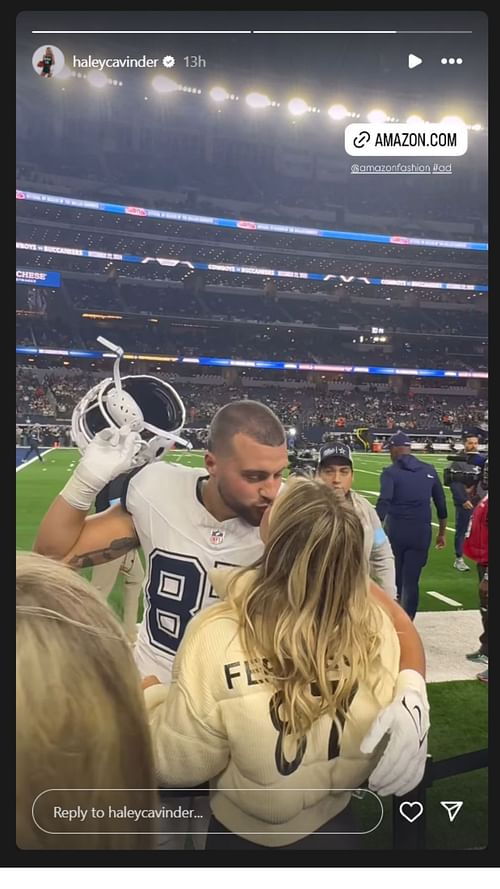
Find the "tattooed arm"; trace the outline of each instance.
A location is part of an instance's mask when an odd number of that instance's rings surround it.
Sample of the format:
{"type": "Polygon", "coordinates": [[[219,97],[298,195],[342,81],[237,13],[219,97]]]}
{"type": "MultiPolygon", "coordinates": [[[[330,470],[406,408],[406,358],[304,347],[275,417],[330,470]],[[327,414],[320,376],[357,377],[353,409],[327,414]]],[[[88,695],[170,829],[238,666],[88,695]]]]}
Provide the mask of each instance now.
{"type": "Polygon", "coordinates": [[[76,569],[98,565],[121,557],[126,553],[140,545],[131,516],[118,504],[99,514],[87,516],[80,510],[74,509],[59,495],[50,507],[40,526],[34,547],[35,551],[61,561],[67,562],[76,569]]]}
{"type": "MultiPolygon", "coordinates": [[[[130,528],[126,527],[126,522],[117,521],[118,517],[113,517],[112,522],[108,516],[105,529],[102,521],[110,510],[104,513],[90,517],[86,522],[82,533],[72,550],[65,556],[64,561],[74,568],[79,569],[96,566],[122,557],[128,552],[139,547],[140,543],[130,520],[130,528]],[[101,518],[100,528],[95,528],[98,518],[101,518]]],[[[122,512],[125,519],[131,519],[119,506],[115,507],[122,512]]]]}

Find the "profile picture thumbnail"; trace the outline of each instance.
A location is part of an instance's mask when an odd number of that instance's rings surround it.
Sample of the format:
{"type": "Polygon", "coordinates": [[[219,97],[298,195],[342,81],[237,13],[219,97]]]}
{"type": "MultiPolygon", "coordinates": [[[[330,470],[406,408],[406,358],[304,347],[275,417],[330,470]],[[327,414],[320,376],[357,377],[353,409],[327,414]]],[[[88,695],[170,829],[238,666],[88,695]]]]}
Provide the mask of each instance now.
{"type": "Polygon", "coordinates": [[[60,48],[52,45],[42,45],[33,53],[32,60],[32,64],[36,74],[45,79],[49,79],[55,77],[63,70],[65,63],[64,54],[60,48]]]}

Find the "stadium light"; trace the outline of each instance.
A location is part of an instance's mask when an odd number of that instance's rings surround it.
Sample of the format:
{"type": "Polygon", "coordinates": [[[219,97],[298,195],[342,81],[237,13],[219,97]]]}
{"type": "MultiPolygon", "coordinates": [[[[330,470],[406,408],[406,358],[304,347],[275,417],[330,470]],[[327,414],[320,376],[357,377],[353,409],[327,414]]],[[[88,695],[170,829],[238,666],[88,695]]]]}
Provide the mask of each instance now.
{"type": "Polygon", "coordinates": [[[367,114],[367,120],[372,123],[381,123],[385,122],[389,119],[387,113],[380,109],[374,109],[367,114]]]}
{"type": "Polygon", "coordinates": [[[307,112],[309,109],[307,102],[301,98],[295,97],[288,102],[288,109],[292,115],[296,116],[300,116],[307,112]]]}
{"type": "Polygon", "coordinates": [[[256,92],[252,92],[246,96],[246,102],[251,108],[258,109],[268,107],[271,105],[271,101],[268,96],[256,92]]]}
{"type": "Polygon", "coordinates": [[[454,126],[465,126],[463,119],[457,116],[453,115],[449,115],[442,118],[443,119],[439,122],[443,125],[454,126]]]}
{"type": "Polygon", "coordinates": [[[328,111],[328,115],[334,120],[341,120],[345,118],[349,113],[344,105],[337,104],[330,107],[328,111]]]}
{"type": "Polygon", "coordinates": [[[424,123],[424,121],[420,116],[416,115],[410,115],[405,122],[411,126],[419,126],[424,123]]]}
{"type": "Polygon", "coordinates": [[[152,83],[153,87],[158,93],[165,94],[180,90],[177,83],[171,79],[163,75],[158,75],[153,78],[152,83]]]}
{"type": "Polygon", "coordinates": [[[226,101],[229,97],[229,93],[222,87],[215,87],[210,90],[209,96],[215,101],[218,102],[226,101]]]}
{"type": "Polygon", "coordinates": [[[379,109],[375,109],[369,112],[367,116],[367,120],[372,123],[382,123],[388,120],[387,114],[383,111],[379,109]]]}
{"type": "Polygon", "coordinates": [[[472,125],[471,129],[475,131],[480,131],[482,130],[482,126],[479,124],[476,124],[472,125]]]}
{"type": "Polygon", "coordinates": [[[100,89],[107,85],[107,81],[108,79],[105,74],[101,71],[91,71],[86,78],[91,85],[95,87],[100,89]]]}
{"type": "Polygon", "coordinates": [[[297,432],[296,428],[293,427],[288,430],[290,436],[294,437],[295,436],[297,432]]]}

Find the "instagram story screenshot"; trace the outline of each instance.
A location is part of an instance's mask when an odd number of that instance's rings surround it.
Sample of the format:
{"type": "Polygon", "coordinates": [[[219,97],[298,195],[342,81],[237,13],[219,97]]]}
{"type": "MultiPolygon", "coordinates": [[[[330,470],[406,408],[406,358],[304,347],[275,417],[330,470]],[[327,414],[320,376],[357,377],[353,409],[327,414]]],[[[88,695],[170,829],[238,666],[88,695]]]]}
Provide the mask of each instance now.
{"type": "Polygon", "coordinates": [[[137,12],[22,12],[17,16],[16,249],[16,856],[19,861],[146,862],[154,866],[267,862],[303,866],[313,853],[322,864],[451,861],[480,866],[490,859],[488,817],[488,18],[483,12],[137,12]]]}

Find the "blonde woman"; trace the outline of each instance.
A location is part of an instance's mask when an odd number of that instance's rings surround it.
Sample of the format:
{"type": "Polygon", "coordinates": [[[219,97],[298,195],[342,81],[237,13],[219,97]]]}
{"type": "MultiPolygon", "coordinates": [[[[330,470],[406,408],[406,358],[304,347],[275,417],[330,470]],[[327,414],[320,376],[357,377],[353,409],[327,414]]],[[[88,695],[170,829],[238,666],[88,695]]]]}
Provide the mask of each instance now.
{"type": "Polygon", "coordinates": [[[212,571],[214,587],[226,600],[192,619],[174,664],[174,681],[170,689],[155,683],[154,676],[144,680],[156,768],[165,784],[190,787],[211,779],[212,820],[206,849],[238,847],[342,848],[352,845],[349,837],[338,835],[352,829],[348,814],[351,792],[373,775],[380,794],[409,791],[420,781],[425,765],[428,707],[423,676],[414,670],[400,670],[400,646],[391,616],[399,607],[369,579],[361,521],[340,494],[320,481],[297,479],[277,498],[263,526],[266,543],[263,555],[250,569],[212,571]],[[406,714],[397,719],[398,733],[408,730],[405,761],[391,755],[391,748],[400,749],[401,739],[390,736],[394,707],[406,714]]]}
{"type": "Polygon", "coordinates": [[[26,849],[134,849],[151,847],[151,820],[149,815],[130,825],[113,814],[126,804],[136,809],[155,809],[156,800],[154,776],[150,741],[139,678],[125,634],[105,603],[101,602],[89,584],[67,566],[31,552],[16,555],[17,752],[16,771],[17,778],[16,845],[26,849]],[[104,812],[102,817],[92,817],[91,808],[104,812]],[[141,792],[123,793],[129,788],[143,788],[141,792]],[[127,835],[116,831],[138,831],[127,835]]]}

